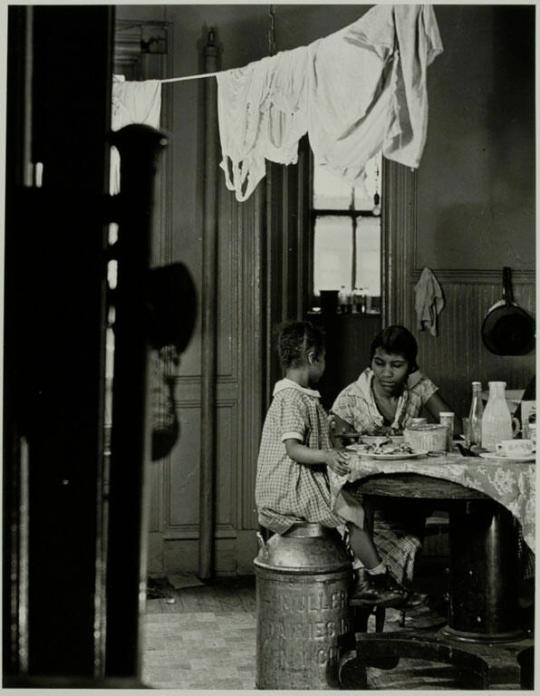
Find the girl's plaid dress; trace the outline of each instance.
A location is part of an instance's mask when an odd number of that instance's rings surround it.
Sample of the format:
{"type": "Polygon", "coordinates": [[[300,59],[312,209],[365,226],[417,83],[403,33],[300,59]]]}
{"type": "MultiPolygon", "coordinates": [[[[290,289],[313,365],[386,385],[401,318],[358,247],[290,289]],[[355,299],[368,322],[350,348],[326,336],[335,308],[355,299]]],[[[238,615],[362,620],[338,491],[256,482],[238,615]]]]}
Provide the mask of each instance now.
{"type": "Polygon", "coordinates": [[[287,378],[276,383],[271,404],[264,423],[258,459],[255,495],[260,525],[282,535],[294,524],[300,522],[318,523],[328,527],[340,527],[344,521],[333,510],[326,464],[308,465],[295,462],[287,455],[284,442],[288,439],[295,439],[313,449],[326,449],[330,447],[327,415],[320,403],[320,395],[317,391],[304,388],[287,378]]]}

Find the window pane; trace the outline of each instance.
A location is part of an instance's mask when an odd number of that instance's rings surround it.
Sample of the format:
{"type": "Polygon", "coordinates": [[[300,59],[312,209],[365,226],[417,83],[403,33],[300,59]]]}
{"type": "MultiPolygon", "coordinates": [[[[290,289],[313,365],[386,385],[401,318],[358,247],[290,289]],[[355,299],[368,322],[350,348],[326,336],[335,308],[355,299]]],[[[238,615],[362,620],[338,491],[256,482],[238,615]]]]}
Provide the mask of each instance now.
{"type": "Polygon", "coordinates": [[[380,178],[382,155],[380,154],[368,161],[365,170],[366,176],[363,182],[355,187],[355,199],[354,204],[356,210],[372,211],[374,207],[374,197],[375,193],[381,194],[381,176],[380,178]]]}
{"type": "Polygon", "coordinates": [[[364,181],[353,187],[349,182],[328,171],[326,167],[314,165],[313,196],[313,205],[314,209],[337,210],[349,210],[352,202],[355,210],[364,211],[373,211],[375,193],[381,193],[380,182],[381,162],[382,156],[379,154],[368,162],[365,170],[366,176],[364,181]],[[351,200],[354,195],[354,201],[351,200]]]}
{"type": "Polygon", "coordinates": [[[326,168],[315,165],[314,170],[313,193],[313,207],[317,209],[348,210],[351,206],[353,191],[353,187],[345,180],[329,172],[326,168]]]}
{"type": "Polygon", "coordinates": [[[357,220],[357,287],[363,288],[365,293],[370,296],[380,296],[381,292],[381,272],[380,268],[381,264],[381,218],[362,218],[357,220]]]}
{"type": "Polygon", "coordinates": [[[349,291],[351,290],[352,256],[352,219],[330,216],[316,217],[314,232],[314,291],[316,295],[322,290],[332,289],[339,290],[342,285],[349,291]]]}

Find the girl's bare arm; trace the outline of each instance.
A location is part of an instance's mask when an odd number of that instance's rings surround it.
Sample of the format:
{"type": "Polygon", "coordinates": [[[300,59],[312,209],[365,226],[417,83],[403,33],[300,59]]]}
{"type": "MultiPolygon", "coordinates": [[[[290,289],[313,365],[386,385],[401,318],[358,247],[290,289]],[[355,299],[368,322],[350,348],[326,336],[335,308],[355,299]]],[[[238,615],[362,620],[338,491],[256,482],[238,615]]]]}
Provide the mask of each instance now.
{"type": "Polygon", "coordinates": [[[299,463],[310,465],[325,464],[338,475],[345,475],[350,472],[350,468],[347,462],[348,457],[346,453],[330,449],[325,450],[321,449],[314,449],[306,446],[294,439],[288,439],[284,442],[288,457],[299,463]]]}

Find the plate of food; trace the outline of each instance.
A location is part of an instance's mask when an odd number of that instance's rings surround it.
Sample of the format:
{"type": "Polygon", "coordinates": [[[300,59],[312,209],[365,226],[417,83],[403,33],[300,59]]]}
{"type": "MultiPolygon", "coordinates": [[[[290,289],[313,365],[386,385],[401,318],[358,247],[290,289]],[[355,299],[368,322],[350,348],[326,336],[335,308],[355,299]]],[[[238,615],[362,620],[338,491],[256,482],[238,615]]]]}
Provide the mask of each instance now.
{"type": "Polygon", "coordinates": [[[392,453],[388,452],[380,453],[371,452],[361,453],[366,455],[373,459],[380,460],[396,460],[411,459],[426,455],[428,454],[427,450],[421,450],[417,451],[403,452],[396,453],[392,453]]]}
{"type": "Polygon", "coordinates": [[[349,445],[348,445],[344,448],[347,450],[359,453],[366,452],[370,446],[367,444],[358,443],[354,443],[349,445]]]}
{"type": "Polygon", "coordinates": [[[356,445],[352,445],[347,448],[362,456],[368,456],[371,458],[389,460],[410,459],[428,454],[426,450],[414,450],[409,446],[401,442],[394,442],[389,439],[378,438],[379,442],[373,443],[365,443],[356,445]]]}

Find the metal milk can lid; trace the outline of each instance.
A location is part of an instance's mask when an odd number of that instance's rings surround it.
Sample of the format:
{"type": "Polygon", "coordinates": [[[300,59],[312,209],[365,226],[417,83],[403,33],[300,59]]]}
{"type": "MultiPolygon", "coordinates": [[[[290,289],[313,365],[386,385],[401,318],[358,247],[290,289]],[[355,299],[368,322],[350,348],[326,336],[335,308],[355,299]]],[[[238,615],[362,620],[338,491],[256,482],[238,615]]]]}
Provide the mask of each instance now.
{"type": "Polygon", "coordinates": [[[275,534],[265,542],[259,534],[259,552],[254,562],[256,567],[301,573],[332,572],[346,569],[351,567],[351,559],[337,530],[324,527],[318,524],[307,523],[294,525],[288,532],[282,535],[275,534]]]}

